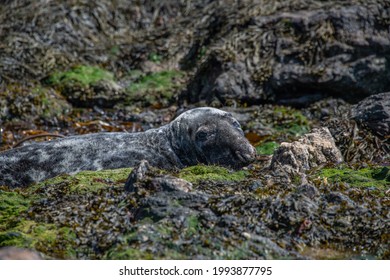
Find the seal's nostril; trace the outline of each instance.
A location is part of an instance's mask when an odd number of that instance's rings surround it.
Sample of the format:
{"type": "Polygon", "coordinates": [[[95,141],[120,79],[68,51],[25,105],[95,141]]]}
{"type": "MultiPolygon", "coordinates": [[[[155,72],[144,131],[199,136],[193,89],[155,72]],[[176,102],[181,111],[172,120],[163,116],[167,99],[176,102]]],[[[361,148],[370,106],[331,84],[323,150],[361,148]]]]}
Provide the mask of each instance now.
{"type": "Polygon", "coordinates": [[[245,152],[239,151],[239,150],[235,152],[236,155],[239,160],[244,163],[249,163],[253,161],[254,161],[256,155],[256,151],[251,145],[251,148],[249,152],[245,152]]]}
{"type": "Polygon", "coordinates": [[[242,162],[246,162],[246,159],[244,154],[240,153],[240,151],[236,151],[235,153],[238,159],[242,162]]]}

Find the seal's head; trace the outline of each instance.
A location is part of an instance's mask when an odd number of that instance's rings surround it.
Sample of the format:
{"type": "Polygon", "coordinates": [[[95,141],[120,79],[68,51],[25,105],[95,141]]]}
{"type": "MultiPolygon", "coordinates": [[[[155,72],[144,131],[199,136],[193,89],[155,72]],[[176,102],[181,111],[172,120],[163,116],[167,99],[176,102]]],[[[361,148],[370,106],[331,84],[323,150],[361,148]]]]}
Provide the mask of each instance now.
{"type": "Polygon", "coordinates": [[[213,108],[203,107],[187,111],[178,117],[170,124],[173,135],[172,140],[174,150],[184,165],[194,165],[198,163],[221,165],[237,169],[247,165],[254,160],[256,153],[254,148],[245,137],[240,125],[236,119],[229,113],[213,108]]]}

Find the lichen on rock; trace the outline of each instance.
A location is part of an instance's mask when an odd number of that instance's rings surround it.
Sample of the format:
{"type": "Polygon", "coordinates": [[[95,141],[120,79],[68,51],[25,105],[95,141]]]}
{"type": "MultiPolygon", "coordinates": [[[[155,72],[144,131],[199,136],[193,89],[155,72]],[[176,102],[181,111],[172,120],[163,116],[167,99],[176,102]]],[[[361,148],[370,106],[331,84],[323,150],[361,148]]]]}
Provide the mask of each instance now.
{"type": "Polygon", "coordinates": [[[288,174],[298,174],[328,163],[342,163],[343,158],[339,150],[335,144],[334,140],[328,128],[316,128],[310,133],[306,134],[297,141],[290,143],[281,143],[280,147],[275,152],[271,161],[270,170],[275,171],[282,170],[288,174]]]}

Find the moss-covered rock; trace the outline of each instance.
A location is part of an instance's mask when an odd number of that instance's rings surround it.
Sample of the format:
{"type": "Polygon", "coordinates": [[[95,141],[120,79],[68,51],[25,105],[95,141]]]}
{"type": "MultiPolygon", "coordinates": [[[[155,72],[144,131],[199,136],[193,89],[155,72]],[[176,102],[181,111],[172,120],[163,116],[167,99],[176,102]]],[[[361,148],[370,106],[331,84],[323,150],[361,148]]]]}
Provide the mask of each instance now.
{"type": "Polygon", "coordinates": [[[59,93],[52,89],[43,87],[43,86],[31,83],[23,85],[15,83],[7,86],[4,89],[0,88],[0,120],[8,122],[19,120],[29,122],[29,123],[43,121],[56,124],[60,120],[65,118],[72,110],[71,106],[66,101],[59,93]]]}
{"type": "Polygon", "coordinates": [[[169,105],[173,102],[173,98],[182,85],[183,81],[184,73],[176,70],[169,70],[142,75],[136,70],[129,73],[133,77],[133,81],[127,88],[128,95],[126,103],[131,104],[136,103],[140,103],[146,106],[152,105],[156,107],[165,107],[169,105]]]}
{"type": "Polygon", "coordinates": [[[72,241],[76,235],[67,227],[59,227],[52,223],[36,221],[30,219],[28,210],[33,202],[41,198],[33,193],[22,191],[11,191],[3,188],[0,192],[0,247],[11,246],[26,248],[33,248],[46,254],[51,257],[60,258],[74,258],[74,253],[72,246],[72,241]]]}
{"type": "Polygon", "coordinates": [[[126,192],[123,186],[130,169],[82,172],[74,176],[60,176],[23,190],[9,190],[3,187],[0,193],[0,246],[10,245],[38,250],[50,258],[105,259],[234,259],[302,258],[302,254],[310,258],[328,258],[319,251],[333,251],[331,258],[356,258],[363,257],[386,258],[388,250],[384,245],[388,239],[384,222],[386,215],[385,207],[389,168],[383,167],[360,171],[360,175],[378,181],[381,185],[375,185],[382,190],[378,192],[364,181],[364,188],[354,184],[346,184],[332,179],[331,168],[323,169],[327,179],[316,173],[308,177],[312,183],[295,187],[279,184],[275,178],[272,184],[248,171],[232,172],[224,168],[212,166],[193,166],[171,175],[161,174],[139,181],[135,192],[126,192]],[[194,190],[169,187],[155,187],[164,177],[166,185],[173,175],[192,181],[195,186],[194,190]]]}
{"type": "Polygon", "coordinates": [[[358,169],[354,169],[343,166],[338,168],[323,168],[318,172],[318,176],[326,180],[330,183],[338,183],[343,182],[349,184],[351,187],[366,188],[368,187],[377,188],[384,190],[390,187],[390,170],[387,166],[381,167],[370,167],[358,169]]]}
{"type": "MultiPolygon", "coordinates": [[[[81,172],[74,176],[64,175],[56,177],[22,190],[9,190],[3,187],[0,191],[0,247],[5,246],[15,246],[25,248],[34,248],[43,253],[49,257],[70,259],[79,255],[76,248],[79,235],[77,231],[77,223],[68,223],[64,222],[65,209],[55,212],[54,216],[42,218],[39,211],[44,207],[50,207],[49,200],[58,200],[62,198],[72,200],[77,203],[77,197],[89,196],[94,196],[106,190],[108,186],[123,185],[131,169],[127,168],[113,170],[106,170],[98,172],[88,171],[81,172]]],[[[59,207],[72,207],[72,201],[68,201],[68,205],[64,204],[59,207]]]]}
{"type": "Polygon", "coordinates": [[[244,170],[236,171],[231,171],[223,167],[217,166],[195,165],[197,166],[191,166],[183,169],[179,172],[178,176],[183,179],[195,183],[201,181],[208,181],[206,180],[215,181],[240,181],[245,179],[249,174],[249,172],[244,170]]]}
{"type": "Polygon", "coordinates": [[[306,116],[304,116],[300,110],[294,109],[290,107],[281,106],[277,106],[274,110],[274,117],[275,121],[274,124],[274,128],[280,132],[289,134],[293,136],[300,136],[309,132],[310,128],[310,123],[306,116]]]}
{"type": "Polygon", "coordinates": [[[63,86],[72,84],[76,84],[84,86],[88,86],[96,83],[103,80],[110,81],[114,81],[114,75],[110,72],[98,67],[94,66],[79,65],[67,71],[61,72],[56,72],[49,77],[48,82],[51,84],[58,86],[63,86]]]}
{"type": "Polygon", "coordinates": [[[112,107],[125,99],[125,94],[124,89],[115,82],[114,74],[96,66],[78,65],[66,71],[53,73],[46,81],[48,84],[53,86],[59,90],[66,98],[70,102],[76,106],[83,107],[89,107],[98,106],[107,108],[112,107]]]}
{"type": "Polygon", "coordinates": [[[80,172],[75,175],[62,175],[46,180],[31,187],[31,189],[44,189],[46,186],[66,183],[69,188],[69,192],[74,193],[81,194],[90,193],[95,193],[99,190],[103,188],[107,187],[107,185],[112,185],[121,186],[126,180],[132,168],[121,168],[119,169],[106,170],[96,171],[84,171],[80,172]]]}

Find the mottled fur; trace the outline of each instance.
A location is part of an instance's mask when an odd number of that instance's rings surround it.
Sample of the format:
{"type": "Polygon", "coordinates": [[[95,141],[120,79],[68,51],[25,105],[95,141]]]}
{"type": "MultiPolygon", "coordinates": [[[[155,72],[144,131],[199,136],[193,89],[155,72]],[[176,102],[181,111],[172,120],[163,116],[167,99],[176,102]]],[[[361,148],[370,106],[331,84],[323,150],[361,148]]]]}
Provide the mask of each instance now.
{"type": "Polygon", "coordinates": [[[5,185],[13,187],[22,187],[62,174],[74,174],[83,170],[96,170],[132,167],[145,158],[151,165],[161,168],[168,169],[181,168],[199,163],[210,164],[217,164],[237,168],[247,165],[255,157],[255,150],[246,139],[237,121],[228,113],[217,109],[204,107],[190,110],[182,114],[169,124],[158,128],[139,133],[99,133],[68,137],[48,142],[36,143],[0,153],[0,185],[5,185]]]}

